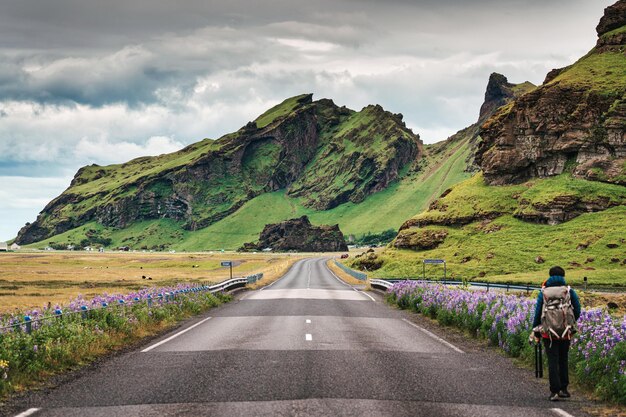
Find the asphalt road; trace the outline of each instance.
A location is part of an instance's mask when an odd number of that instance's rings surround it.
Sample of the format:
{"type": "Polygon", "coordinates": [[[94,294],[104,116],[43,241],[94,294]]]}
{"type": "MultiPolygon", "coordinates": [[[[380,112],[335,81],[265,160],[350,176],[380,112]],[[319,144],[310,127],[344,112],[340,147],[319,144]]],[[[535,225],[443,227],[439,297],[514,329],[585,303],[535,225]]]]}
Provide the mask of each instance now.
{"type": "Polygon", "coordinates": [[[91,371],[55,388],[26,396],[20,405],[21,416],[199,416],[359,416],[582,416],[581,403],[574,401],[547,402],[547,382],[538,383],[530,377],[530,371],[515,368],[508,359],[489,351],[465,349],[447,341],[445,334],[436,335],[411,321],[411,315],[385,305],[379,296],[358,291],[342,282],[329,271],[322,259],[300,261],[281,279],[265,289],[243,293],[237,300],[187,322],[183,327],[134,351],[114,357],[91,371]]]}

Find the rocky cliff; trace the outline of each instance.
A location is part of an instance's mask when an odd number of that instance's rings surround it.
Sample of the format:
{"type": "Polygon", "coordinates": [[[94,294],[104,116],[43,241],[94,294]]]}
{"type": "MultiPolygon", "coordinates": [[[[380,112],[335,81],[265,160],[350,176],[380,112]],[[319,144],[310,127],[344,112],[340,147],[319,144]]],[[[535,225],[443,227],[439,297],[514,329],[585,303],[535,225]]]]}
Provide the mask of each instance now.
{"type": "Polygon", "coordinates": [[[464,142],[469,142],[471,151],[469,157],[466,162],[468,172],[475,172],[480,169],[476,164],[474,158],[480,139],[480,126],[491,117],[495,114],[497,110],[511,102],[516,98],[530,91],[534,90],[536,86],[528,81],[518,84],[510,83],[506,76],[495,72],[490,75],[485,92],[483,104],[481,106],[478,119],[475,123],[459,131],[446,140],[429,147],[427,151],[430,155],[444,152],[448,149],[453,148],[464,142]]]}
{"type": "Polygon", "coordinates": [[[559,175],[570,165],[577,177],[626,185],[626,0],[621,0],[607,8],[597,28],[598,40],[595,48],[571,66],[551,71],[541,86],[500,109],[495,116],[484,122],[480,133],[482,140],[476,152],[476,161],[484,172],[487,183],[497,185],[522,182],[531,178],[559,175]]]}
{"type": "Polygon", "coordinates": [[[274,251],[322,252],[328,252],[347,251],[348,249],[342,233],[337,225],[330,226],[326,225],[317,226],[313,226],[310,222],[307,216],[289,220],[276,224],[272,224],[266,225],[260,236],[258,243],[247,243],[240,249],[245,251],[256,250],[262,250],[266,248],[270,248],[274,251]]]}
{"type": "Polygon", "coordinates": [[[418,160],[422,153],[422,144],[418,136],[405,126],[401,116],[387,112],[378,106],[368,106],[360,112],[337,106],[330,100],[313,101],[311,94],[291,98],[276,106],[242,128],[217,140],[206,139],[171,154],[136,159],[120,165],[83,167],[78,171],[69,188],[47,205],[34,223],[26,225],[19,233],[16,241],[22,244],[37,242],[94,221],[108,227],[125,228],[138,221],[163,218],[177,220],[185,230],[198,230],[218,221],[238,210],[244,203],[263,193],[284,189],[291,195],[298,197],[305,206],[322,210],[350,201],[357,202],[369,195],[385,188],[396,179],[401,168],[418,160]]]}

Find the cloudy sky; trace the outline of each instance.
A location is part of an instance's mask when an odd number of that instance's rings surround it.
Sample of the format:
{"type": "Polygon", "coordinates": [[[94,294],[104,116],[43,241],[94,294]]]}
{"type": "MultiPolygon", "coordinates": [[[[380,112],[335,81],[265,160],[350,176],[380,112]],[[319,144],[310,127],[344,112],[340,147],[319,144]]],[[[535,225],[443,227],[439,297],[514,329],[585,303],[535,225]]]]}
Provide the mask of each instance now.
{"type": "Polygon", "coordinates": [[[286,97],[309,92],[357,110],[374,102],[391,111],[404,113],[406,123],[428,143],[439,141],[476,120],[489,74],[495,71],[505,74],[511,82],[541,83],[548,70],[570,64],[593,47],[596,38],[595,27],[610,0],[257,0],[0,0],[0,240],[13,238],[25,222],[34,220],[45,204],[67,187],[75,171],[82,165],[119,163],[138,156],[170,152],[206,137],[217,138],[240,127],[286,97]]]}

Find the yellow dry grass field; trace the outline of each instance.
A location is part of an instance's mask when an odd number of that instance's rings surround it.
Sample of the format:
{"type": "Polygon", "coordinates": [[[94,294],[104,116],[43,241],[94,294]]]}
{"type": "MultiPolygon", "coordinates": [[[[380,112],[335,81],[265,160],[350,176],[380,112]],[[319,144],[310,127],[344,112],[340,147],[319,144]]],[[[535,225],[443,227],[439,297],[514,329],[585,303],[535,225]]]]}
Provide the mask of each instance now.
{"type": "Polygon", "coordinates": [[[240,277],[262,272],[265,276],[261,285],[279,277],[297,260],[302,258],[302,255],[284,254],[191,253],[129,253],[37,252],[23,253],[0,253],[0,314],[22,309],[37,308],[49,304],[65,304],[80,294],[87,298],[106,293],[110,294],[125,293],[151,286],[159,287],[173,285],[180,282],[211,283],[219,282],[229,278],[231,269],[221,266],[221,261],[233,261],[233,277],[240,277]]]}

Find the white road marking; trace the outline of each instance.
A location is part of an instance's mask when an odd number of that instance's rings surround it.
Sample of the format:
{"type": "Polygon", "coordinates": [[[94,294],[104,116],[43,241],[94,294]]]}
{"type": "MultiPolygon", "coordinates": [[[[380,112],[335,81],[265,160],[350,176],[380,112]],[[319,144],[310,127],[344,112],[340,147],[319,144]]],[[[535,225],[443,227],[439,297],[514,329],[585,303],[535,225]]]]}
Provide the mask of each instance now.
{"type": "Polygon", "coordinates": [[[31,415],[41,410],[38,408],[31,408],[15,416],[16,417],[26,417],[31,415]]]}
{"type": "Polygon", "coordinates": [[[306,324],[310,324],[311,322],[310,318],[309,320],[308,318],[306,321],[306,324]]]}
{"type": "Polygon", "coordinates": [[[374,302],[376,302],[374,298],[370,295],[363,291],[361,291],[354,289],[355,291],[368,297],[374,302]]]}
{"type": "Polygon", "coordinates": [[[305,336],[305,340],[308,341],[312,341],[312,335],[310,334],[306,334],[305,336]]]}
{"type": "Polygon", "coordinates": [[[562,417],[574,417],[574,416],[559,408],[552,408],[551,411],[552,411],[556,414],[562,417]]]}
{"type": "Polygon", "coordinates": [[[311,264],[309,261],[308,266],[308,276],[307,285],[307,289],[310,289],[311,275],[311,264]]]}
{"type": "Polygon", "coordinates": [[[300,289],[277,289],[261,292],[257,292],[250,295],[246,300],[259,300],[282,299],[309,299],[332,300],[364,301],[365,299],[357,293],[353,291],[345,290],[315,289],[298,288],[300,289]]]}
{"type": "Polygon", "coordinates": [[[168,338],[153,345],[141,351],[143,353],[147,352],[165,343],[166,343],[179,336],[194,328],[211,319],[213,317],[209,317],[173,335],[168,338]]]}
{"type": "Polygon", "coordinates": [[[403,321],[412,326],[416,328],[427,335],[443,344],[455,351],[459,353],[466,353],[460,349],[452,344],[443,339],[429,331],[423,328],[408,320],[403,318],[402,321],[403,321]]]}

